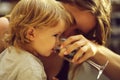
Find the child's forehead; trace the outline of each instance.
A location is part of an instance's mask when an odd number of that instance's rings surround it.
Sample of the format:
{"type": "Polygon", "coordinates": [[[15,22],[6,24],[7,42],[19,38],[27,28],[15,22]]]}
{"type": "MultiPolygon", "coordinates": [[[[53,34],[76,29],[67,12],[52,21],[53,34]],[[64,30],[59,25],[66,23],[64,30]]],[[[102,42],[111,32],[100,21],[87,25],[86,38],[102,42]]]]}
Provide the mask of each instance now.
{"type": "Polygon", "coordinates": [[[66,28],[65,23],[65,22],[61,20],[61,22],[60,20],[58,24],[57,22],[57,24],[53,26],[48,26],[50,25],[46,26],[43,27],[45,27],[44,30],[48,31],[46,30],[58,33],[60,33],[64,32],[66,28]]]}

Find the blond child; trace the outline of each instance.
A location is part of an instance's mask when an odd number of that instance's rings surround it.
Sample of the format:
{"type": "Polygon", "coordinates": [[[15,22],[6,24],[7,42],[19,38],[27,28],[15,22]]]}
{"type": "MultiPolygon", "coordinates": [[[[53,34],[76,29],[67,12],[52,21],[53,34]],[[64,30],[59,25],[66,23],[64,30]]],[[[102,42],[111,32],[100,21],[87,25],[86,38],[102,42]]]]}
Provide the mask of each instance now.
{"type": "Polygon", "coordinates": [[[55,46],[57,45],[59,37],[64,30],[69,26],[72,20],[70,16],[64,9],[60,3],[55,1],[56,0],[20,0],[16,5],[12,12],[11,11],[10,24],[10,36],[9,34],[6,38],[6,40],[8,47],[8,48],[3,51],[0,55],[0,80],[45,80],[47,79],[46,74],[44,71],[44,69],[43,65],[41,61],[38,57],[40,56],[44,56],[46,57],[50,55],[53,51],[55,46]]]}

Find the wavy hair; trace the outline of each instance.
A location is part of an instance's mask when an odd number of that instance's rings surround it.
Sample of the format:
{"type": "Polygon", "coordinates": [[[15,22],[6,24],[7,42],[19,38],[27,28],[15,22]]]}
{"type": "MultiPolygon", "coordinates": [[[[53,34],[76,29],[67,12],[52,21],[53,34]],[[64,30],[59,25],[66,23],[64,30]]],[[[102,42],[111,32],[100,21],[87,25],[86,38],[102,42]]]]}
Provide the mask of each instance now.
{"type": "Polygon", "coordinates": [[[109,0],[56,0],[58,1],[62,1],[60,2],[66,3],[75,4],[76,6],[85,8],[87,10],[88,10],[96,17],[97,23],[95,27],[90,33],[91,34],[87,34],[88,39],[89,38],[94,37],[95,41],[102,45],[105,45],[109,36],[110,36],[111,30],[110,24],[111,8],[111,1],[109,0]]]}
{"type": "Polygon", "coordinates": [[[12,44],[17,43],[21,44],[22,42],[22,44],[30,42],[30,40],[26,38],[26,33],[29,27],[40,28],[42,28],[50,26],[55,26],[61,21],[59,20],[63,20],[66,24],[66,26],[69,26],[72,22],[72,18],[67,12],[64,8],[61,3],[54,0],[20,0],[16,5],[10,14],[10,27],[11,31],[10,36],[6,39],[8,40],[6,40],[9,45],[14,45],[12,44]]]}

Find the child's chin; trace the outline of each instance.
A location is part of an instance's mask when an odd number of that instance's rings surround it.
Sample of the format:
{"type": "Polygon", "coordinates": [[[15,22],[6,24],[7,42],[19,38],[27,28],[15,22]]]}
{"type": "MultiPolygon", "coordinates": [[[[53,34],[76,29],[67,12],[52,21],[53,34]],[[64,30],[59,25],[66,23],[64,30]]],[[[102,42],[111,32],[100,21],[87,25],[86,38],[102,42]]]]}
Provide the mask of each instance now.
{"type": "Polygon", "coordinates": [[[52,54],[52,50],[51,52],[48,52],[45,56],[47,57],[51,55],[52,54]]]}

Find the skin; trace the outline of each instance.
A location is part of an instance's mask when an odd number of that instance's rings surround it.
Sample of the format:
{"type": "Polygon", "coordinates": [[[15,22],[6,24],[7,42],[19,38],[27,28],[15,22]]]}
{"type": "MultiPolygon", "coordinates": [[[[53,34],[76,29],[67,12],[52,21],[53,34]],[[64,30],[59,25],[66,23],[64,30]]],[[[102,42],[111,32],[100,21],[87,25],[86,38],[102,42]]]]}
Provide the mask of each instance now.
{"type": "Polygon", "coordinates": [[[54,46],[55,48],[58,43],[59,37],[61,33],[65,30],[65,25],[63,21],[61,20],[57,25],[53,27],[54,26],[49,26],[41,28],[35,28],[31,27],[28,29],[26,37],[30,40],[32,41],[28,44],[26,45],[24,45],[25,50],[29,51],[35,54],[35,55],[39,54],[41,56],[50,56],[51,53],[53,53],[54,46]]]}
{"type": "MultiPolygon", "coordinates": [[[[108,76],[111,80],[119,80],[120,68],[120,56],[118,55],[114,52],[113,52],[107,48],[103,46],[97,44],[92,41],[91,41],[87,39],[83,36],[82,35],[70,36],[75,34],[74,30],[77,28],[78,28],[84,32],[86,33],[90,31],[93,27],[94,29],[95,20],[95,16],[94,16],[89,13],[85,13],[87,12],[82,9],[83,10],[79,11],[79,9],[75,9],[78,7],[71,6],[68,4],[64,4],[65,8],[70,12],[71,10],[71,13],[75,18],[76,16],[75,20],[77,20],[78,24],[74,24],[72,28],[68,28],[70,29],[64,33],[64,37],[72,36],[68,38],[62,45],[64,45],[61,47],[63,47],[62,51],[64,51],[59,54],[62,57],[67,54],[72,50],[78,47],[78,45],[80,46],[82,46],[78,44],[83,43],[83,41],[85,41],[83,45],[88,47],[82,49],[82,50],[82,54],[80,50],[77,54],[76,53],[76,57],[73,58],[72,62],[76,64],[79,64],[90,58],[92,60],[97,63],[102,65],[103,64],[107,61],[105,60],[109,60],[109,63],[105,69],[104,74],[108,76]],[[75,40],[76,42],[76,40],[79,41],[77,44],[77,46],[71,45],[71,47],[67,48],[67,53],[64,53],[65,51],[64,47],[68,45],[70,46],[69,43],[75,40]],[[89,20],[87,19],[91,19],[91,23],[90,23],[85,26],[78,26],[81,25],[86,25],[84,24],[80,24],[80,21],[89,20]],[[88,57],[84,57],[81,59],[76,59],[78,58],[77,56],[81,56],[83,53],[83,52],[87,52],[86,55],[88,57]],[[78,12],[82,13],[80,14],[83,15],[85,15],[85,17],[83,16],[82,17],[84,18],[80,20],[81,16],[79,19],[80,13],[78,16],[77,13],[78,12]],[[89,18],[85,19],[86,15],[87,16],[89,16],[89,18]],[[71,33],[69,36],[68,33],[71,33]],[[85,14],[82,14],[83,12],[85,14]],[[90,55],[87,54],[91,53],[90,54],[90,55]],[[68,8],[71,7],[70,9],[68,8]],[[85,51],[83,50],[86,49],[85,51]],[[94,18],[91,18],[92,17],[94,18]]],[[[60,58],[57,54],[54,54],[50,55],[50,56],[46,58],[42,57],[40,57],[42,60],[45,67],[46,72],[49,80],[50,80],[54,77],[52,76],[56,76],[56,74],[58,74],[60,70],[63,63],[63,58],[60,58]]],[[[55,79],[56,78],[52,79],[55,80],[55,79]]]]}
{"type": "Polygon", "coordinates": [[[5,46],[4,45],[4,41],[2,40],[4,37],[5,33],[8,33],[9,22],[8,19],[4,18],[6,17],[1,17],[0,20],[0,52],[3,51],[5,46]]]}
{"type": "Polygon", "coordinates": [[[73,16],[75,18],[76,24],[75,24],[71,27],[69,29],[64,32],[66,33],[62,34],[66,36],[64,37],[68,37],[62,45],[62,46],[64,50],[61,50],[61,53],[58,55],[63,56],[64,56],[63,53],[67,55],[68,54],[72,51],[80,47],[81,47],[81,48],[74,57],[72,61],[73,62],[81,63],[82,62],[86,60],[90,57],[95,55],[97,50],[96,47],[96,45],[91,41],[87,39],[82,35],[78,34],[74,36],[72,35],[75,34],[75,30],[77,29],[83,31],[85,33],[87,33],[94,28],[96,24],[96,20],[94,15],[86,10],[82,8],[79,9],[78,7],[73,4],[72,6],[69,4],[64,4],[65,7],[73,16]],[[85,51],[85,55],[84,58],[83,58],[80,60],[77,59],[84,54],[85,51]],[[63,47],[66,47],[67,45],[67,50],[63,47]],[[70,34],[68,36],[68,33],[72,33],[70,34]],[[69,30],[71,28],[73,29],[71,29],[71,31],[69,30]],[[73,27],[75,28],[72,28],[72,27],[73,27]],[[65,49],[65,53],[64,51],[65,49]],[[89,20],[90,19],[92,20],[89,20]],[[72,43],[74,44],[71,44],[72,43]]]}
{"type": "MultiPolygon", "coordinates": [[[[50,79],[57,74],[60,70],[62,65],[63,59],[58,56],[58,54],[51,54],[53,47],[54,47],[58,44],[56,42],[59,37],[60,34],[64,31],[65,27],[63,29],[64,24],[65,23],[61,21],[56,27],[52,28],[46,28],[48,29],[44,28],[43,30],[37,30],[33,28],[30,28],[27,33],[27,38],[28,36],[31,41],[32,39],[32,43],[30,45],[26,45],[29,46],[33,46],[31,45],[35,46],[33,48],[35,49],[31,49],[27,47],[24,45],[23,48],[28,51],[31,52],[32,52],[36,55],[38,56],[37,54],[40,54],[44,56],[40,57],[42,56],[39,56],[41,60],[42,60],[44,65],[45,65],[45,71],[47,72],[48,76],[49,80],[50,79]],[[41,45],[37,45],[39,44],[37,43],[42,44],[44,43],[38,43],[42,41],[43,42],[45,43],[43,47],[43,45],[42,46],[43,48],[42,49],[44,48],[44,50],[39,50],[38,47],[41,47],[41,45]],[[39,37],[41,36],[45,36],[43,38],[39,37]],[[52,67],[54,66],[58,65],[57,66],[59,67],[52,67]],[[49,43],[49,46],[50,44],[49,48],[47,47],[49,43]],[[42,57],[45,56],[50,56],[46,58],[47,57],[42,57]],[[43,32],[41,35],[41,31],[43,32]],[[54,63],[52,62],[57,61],[54,63]],[[45,46],[46,43],[47,46],[45,46]],[[40,39],[41,41],[39,41],[40,39]],[[46,54],[43,54],[44,53],[46,54]],[[51,64],[48,64],[49,63],[51,64]]],[[[0,20],[0,32],[1,30],[0,36],[1,38],[0,39],[2,39],[3,38],[3,34],[7,33],[7,32],[9,29],[9,22],[7,18],[3,17],[1,17],[0,20]]],[[[5,45],[2,40],[1,40],[0,40],[0,44],[3,44],[1,45],[0,46],[0,52],[1,52],[5,49],[4,45],[5,45]]]]}
{"type": "Polygon", "coordinates": [[[96,25],[95,16],[92,14],[88,12],[90,11],[87,11],[81,8],[79,9],[74,5],[64,4],[65,8],[73,15],[76,21],[76,24],[75,24],[73,29],[69,30],[67,30],[64,34],[72,33],[70,34],[65,36],[65,37],[67,36],[68,37],[66,41],[64,42],[63,43],[61,47],[62,47],[62,49],[59,55],[62,57],[65,55],[69,54],[72,51],[78,48],[79,46],[80,48],[76,54],[71,61],[72,62],[76,64],[79,64],[87,60],[87,59],[91,59],[92,60],[98,64],[102,65],[106,63],[107,60],[109,60],[109,63],[105,69],[104,74],[108,76],[111,80],[119,80],[120,76],[119,78],[120,70],[120,56],[113,52],[107,48],[101,45],[99,45],[96,43],[94,43],[94,42],[87,39],[82,35],[78,35],[72,36],[73,33],[74,35],[74,31],[75,29],[79,29],[81,30],[85,33],[89,32],[93,27],[94,29],[95,23],[96,25]],[[68,32],[71,31],[73,32],[68,32]],[[66,48],[67,46],[67,50],[66,48]],[[76,7],[73,7],[74,6],[76,7]],[[85,24],[82,24],[83,23],[85,24]],[[71,44],[72,43],[74,44],[71,44]],[[82,58],[79,58],[80,57],[82,58]]]}
{"type": "Polygon", "coordinates": [[[53,80],[57,79],[52,77],[57,74],[61,68],[63,60],[64,55],[66,55],[68,54],[75,49],[81,46],[82,46],[78,51],[74,57],[71,62],[74,64],[79,64],[87,60],[87,59],[91,59],[92,60],[98,64],[102,65],[105,64],[106,61],[109,60],[109,64],[107,66],[104,71],[104,74],[108,76],[111,80],[119,80],[120,68],[120,56],[113,52],[107,48],[101,45],[99,45],[95,43],[94,42],[87,39],[82,35],[73,35],[76,34],[75,31],[77,29],[79,29],[85,33],[87,33],[94,28],[95,24],[96,24],[96,20],[95,16],[88,11],[87,11],[82,8],[78,9],[75,5],[63,4],[66,9],[73,15],[75,19],[77,24],[73,24],[72,27],[68,28],[67,31],[65,31],[63,35],[64,37],[68,37],[64,43],[60,46],[62,47],[61,51],[58,56],[55,54],[52,55],[46,59],[44,58],[42,59],[44,63],[46,72],[48,76],[49,80],[51,80],[51,78],[53,78],[53,80]],[[72,42],[74,42],[73,44],[69,44],[72,42]],[[83,23],[87,23],[88,24],[83,24],[83,23]],[[51,65],[49,64],[47,63],[51,63],[51,65]],[[62,58],[58,57],[61,56],[62,58]],[[67,50],[66,48],[67,45],[67,50]],[[81,57],[80,59],[78,58],[81,57]],[[84,57],[83,55],[84,53],[84,57]]]}
{"type": "Polygon", "coordinates": [[[87,10],[86,10],[82,8],[78,8],[76,5],[72,4],[67,4],[63,3],[64,7],[69,11],[74,18],[76,23],[77,24],[71,25],[73,26],[68,29],[70,30],[68,30],[64,33],[70,32],[68,33],[72,32],[72,34],[71,35],[75,34],[73,32],[75,29],[78,29],[84,32],[85,33],[87,33],[95,27],[96,23],[96,19],[94,15],[87,10]]]}
{"type": "MultiPolygon", "coordinates": [[[[85,12],[80,11],[77,7],[70,6],[69,4],[63,4],[66,9],[70,12],[71,10],[71,14],[75,17],[76,21],[78,17],[78,21],[76,22],[80,23],[79,22],[83,23],[84,22],[84,23],[87,21],[84,21],[87,17],[85,16],[89,16],[90,19],[92,17],[91,23],[89,23],[88,27],[87,25],[85,26],[80,27],[82,26],[79,27],[79,25],[84,25],[82,24],[77,25],[75,24],[71,26],[73,27],[68,28],[67,31],[65,31],[63,35],[65,36],[63,37],[68,37],[75,34],[75,30],[77,29],[81,29],[82,30],[86,33],[89,32],[93,27],[94,29],[95,22],[95,18],[92,14],[91,16],[91,13],[84,11],[85,12]],[[81,15],[76,13],[81,13],[82,14],[82,18],[84,19],[80,19],[81,16],[78,15],[81,15]]],[[[62,51],[67,50],[63,48],[59,54],[59,56],[56,55],[57,54],[52,54],[51,56],[46,59],[44,58],[42,59],[45,66],[45,68],[49,78],[50,80],[54,75],[55,77],[57,73],[58,74],[60,69],[61,69],[63,61],[63,59],[59,57],[60,56],[62,57],[67,54],[64,54],[64,52],[62,52],[62,51]],[[50,65],[47,63],[51,63],[51,65],[50,65]]],[[[63,47],[67,46],[70,41],[69,42],[69,38],[63,43],[63,47]]],[[[76,47],[74,48],[73,47],[71,48],[69,49],[69,47],[67,51],[69,51],[69,52],[65,52],[65,53],[69,53],[70,51],[74,49],[76,49],[76,47]]],[[[86,39],[86,38],[81,35],[77,35],[80,37],[82,37],[83,41],[88,39],[86,39]]],[[[73,61],[73,63],[75,63],[79,64],[81,62],[78,63],[77,61],[73,61]]],[[[75,36],[72,37],[75,42],[75,37],[74,39],[75,36]]],[[[89,22],[88,20],[87,23],[89,22]]],[[[74,57],[73,59],[75,59],[74,57]]],[[[70,39],[71,41],[71,38],[70,39]]],[[[78,55],[79,57],[79,54],[78,55]]]]}

